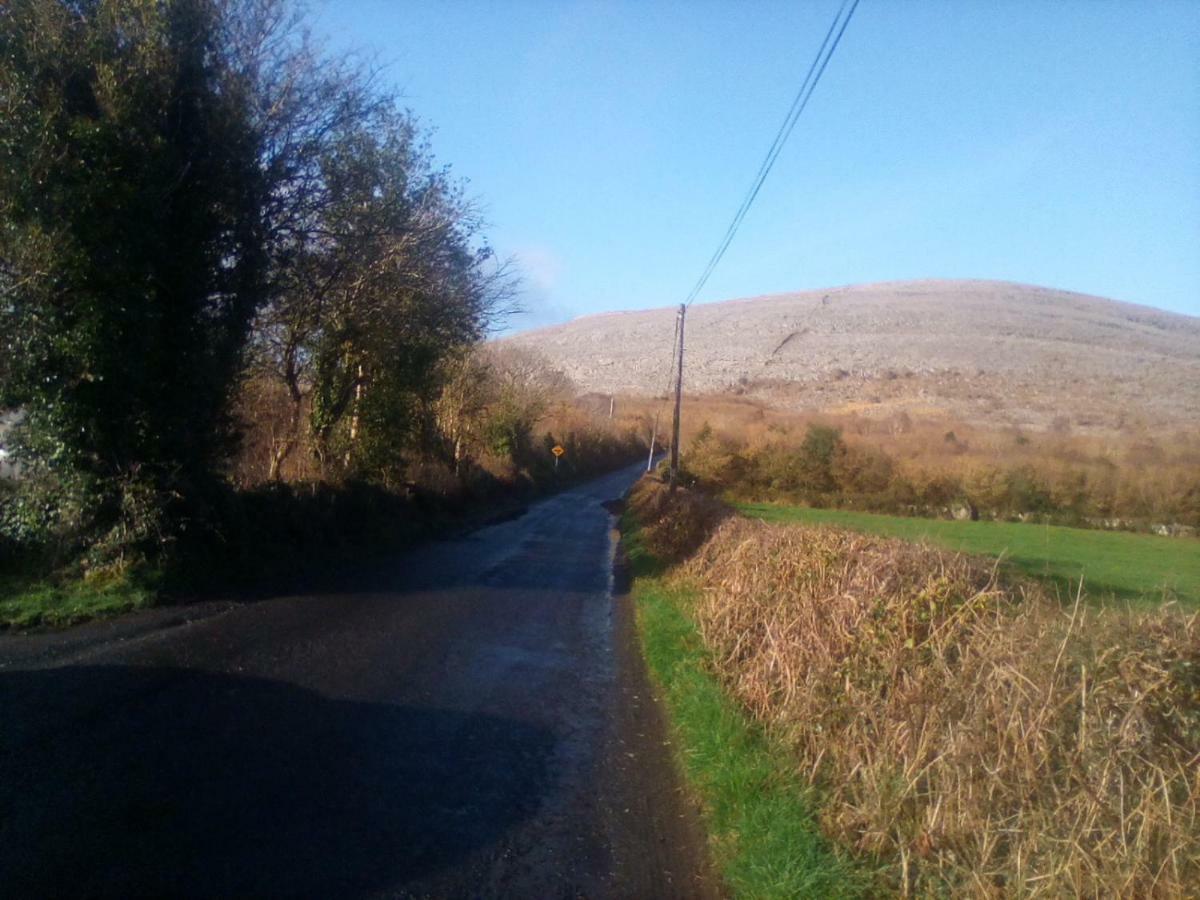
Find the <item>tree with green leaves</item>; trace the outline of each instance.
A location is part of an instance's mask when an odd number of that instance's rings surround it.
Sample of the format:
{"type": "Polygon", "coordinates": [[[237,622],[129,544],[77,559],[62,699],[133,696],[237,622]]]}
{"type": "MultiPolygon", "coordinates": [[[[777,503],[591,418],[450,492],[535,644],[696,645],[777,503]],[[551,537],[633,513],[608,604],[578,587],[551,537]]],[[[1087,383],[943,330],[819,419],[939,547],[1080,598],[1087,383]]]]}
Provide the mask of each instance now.
{"type": "Polygon", "coordinates": [[[315,452],[327,477],[394,480],[408,455],[439,446],[437,402],[451,362],[478,341],[512,295],[514,281],[481,239],[481,217],[447,170],[436,166],[417,121],[348,57],[328,58],[310,41],[297,8],[284,0],[15,0],[0,7],[0,407],[24,410],[19,440],[29,476],[0,510],[0,529],[26,543],[50,538],[69,550],[87,546],[97,564],[122,559],[128,551],[149,552],[198,522],[239,437],[231,400],[247,376],[282,385],[289,407],[284,432],[271,446],[270,474],[277,477],[287,456],[303,442],[315,452]]]}
{"type": "Polygon", "coordinates": [[[212,0],[13,0],[0,11],[0,324],[3,339],[5,400],[26,409],[21,452],[74,497],[79,527],[124,546],[165,536],[162,519],[168,509],[200,496],[235,439],[226,404],[251,320],[267,289],[263,210],[267,190],[254,114],[255,86],[238,59],[238,35],[227,9],[212,0]]]}
{"type": "Polygon", "coordinates": [[[834,460],[844,447],[840,429],[824,425],[810,424],[796,456],[796,473],[798,485],[801,489],[809,492],[822,493],[833,491],[837,486],[834,475],[834,460]]]}

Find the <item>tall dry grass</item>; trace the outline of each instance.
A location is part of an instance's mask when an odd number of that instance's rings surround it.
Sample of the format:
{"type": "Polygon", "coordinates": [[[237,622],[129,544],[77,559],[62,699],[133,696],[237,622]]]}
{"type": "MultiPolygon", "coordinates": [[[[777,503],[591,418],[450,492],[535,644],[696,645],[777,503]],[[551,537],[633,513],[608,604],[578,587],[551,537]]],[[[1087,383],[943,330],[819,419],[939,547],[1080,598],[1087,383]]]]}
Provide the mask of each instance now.
{"type": "Polygon", "coordinates": [[[1100,610],[1078,602],[1067,611],[1032,585],[1003,583],[992,564],[929,547],[835,530],[731,520],[722,525],[681,571],[703,588],[696,616],[720,676],[739,700],[790,747],[798,767],[824,794],[822,825],[830,837],[862,854],[894,863],[895,891],[914,895],[1195,897],[1200,885],[1200,622],[1171,608],[1139,612],[1100,610]]]}

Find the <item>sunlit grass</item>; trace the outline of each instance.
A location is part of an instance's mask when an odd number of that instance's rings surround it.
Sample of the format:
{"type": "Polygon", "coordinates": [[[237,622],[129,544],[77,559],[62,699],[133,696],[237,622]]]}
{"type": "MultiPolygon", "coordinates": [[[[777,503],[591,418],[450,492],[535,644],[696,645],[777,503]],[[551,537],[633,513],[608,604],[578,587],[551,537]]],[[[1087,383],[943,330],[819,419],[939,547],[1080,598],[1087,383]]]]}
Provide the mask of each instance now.
{"type": "Polygon", "coordinates": [[[811,789],[786,765],[787,755],[744,714],[711,673],[710,660],[687,610],[696,594],[654,575],[662,568],[640,543],[635,525],[627,515],[623,530],[635,576],[633,588],[643,649],[652,674],[661,686],[674,731],[676,749],[688,780],[703,802],[715,862],[733,896],[760,898],[833,898],[869,895],[870,878],[836,853],[820,834],[815,817],[816,802],[811,789]]]}
{"type": "Polygon", "coordinates": [[[1094,599],[1113,598],[1138,602],[1157,602],[1173,599],[1188,607],[1200,606],[1200,540],[1121,532],[1113,532],[1034,524],[984,521],[951,521],[883,515],[844,510],[761,504],[745,504],[738,506],[743,515],[771,522],[794,522],[835,525],[873,534],[930,542],[956,551],[1000,557],[1018,573],[1040,579],[1060,589],[1063,596],[1072,596],[1082,576],[1085,592],[1094,599]]]}
{"type": "Polygon", "coordinates": [[[34,578],[11,573],[0,576],[0,628],[60,627],[91,619],[107,617],[151,606],[155,602],[156,590],[141,579],[132,578],[124,574],[90,580],[76,577],[34,578]]]}

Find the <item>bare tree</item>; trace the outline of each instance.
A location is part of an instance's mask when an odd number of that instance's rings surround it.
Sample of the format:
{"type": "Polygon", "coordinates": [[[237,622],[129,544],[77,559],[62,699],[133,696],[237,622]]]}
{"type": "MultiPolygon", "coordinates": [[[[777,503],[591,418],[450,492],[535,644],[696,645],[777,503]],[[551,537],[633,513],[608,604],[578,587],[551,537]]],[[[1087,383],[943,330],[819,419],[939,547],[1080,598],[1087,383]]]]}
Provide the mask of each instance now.
{"type": "Polygon", "coordinates": [[[324,466],[351,470],[365,437],[374,432],[375,447],[403,442],[405,428],[414,429],[415,400],[433,398],[443,357],[477,341],[497,318],[511,309],[515,285],[510,265],[497,262],[478,238],[483,224],[477,210],[444,170],[436,168],[419,124],[390,95],[376,88],[372,71],[347,58],[331,60],[321,54],[284,5],[274,0],[256,0],[245,11],[249,49],[242,55],[255,62],[251,75],[274,101],[261,112],[265,151],[263,165],[275,187],[266,215],[272,262],[272,295],[255,323],[251,375],[275,379],[285,387],[289,407],[286,428],[271,441],[269,478],[281,478],[284,462],[306,438],[324,466]]]}
{"type": "Polygon", "coordinates": [[[519,461],[533,451],[531,440],[535,428],[556,406],[568,403],[575,393],[575,386],[564,373],[552,367],[542,355],[530,349],[506,344],[494,344],[481,350],[492,374],[493,390],[486,417],[485,438],[489,450],[519,461]]]}

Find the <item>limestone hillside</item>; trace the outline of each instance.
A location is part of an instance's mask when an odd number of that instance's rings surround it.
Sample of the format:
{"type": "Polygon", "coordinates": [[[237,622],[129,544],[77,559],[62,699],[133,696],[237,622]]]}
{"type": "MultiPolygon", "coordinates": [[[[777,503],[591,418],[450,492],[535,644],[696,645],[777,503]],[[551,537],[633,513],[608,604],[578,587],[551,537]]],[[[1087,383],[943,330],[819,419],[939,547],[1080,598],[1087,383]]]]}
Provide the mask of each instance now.
{"type": "MultiPolygon", "coordinates": [[[[1200,318],[1059,290],[995,281],[928,280],[861,285],[692,306],[687,317],[686,387],[692,392],[741,394],[783,407],[885,415],[899,412],[951,415],[971,421],[1038,427],[1065,426],[1099,431],[1129,427],[1194,426],[1200,422],[1200,318]]],[[[639,395],[658,395],[666,390],[675,308],[596,315],[506,338],[506,342],[533,348],[570,376],[583,391],[639,395]]]]}

